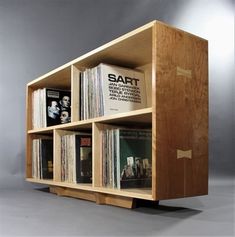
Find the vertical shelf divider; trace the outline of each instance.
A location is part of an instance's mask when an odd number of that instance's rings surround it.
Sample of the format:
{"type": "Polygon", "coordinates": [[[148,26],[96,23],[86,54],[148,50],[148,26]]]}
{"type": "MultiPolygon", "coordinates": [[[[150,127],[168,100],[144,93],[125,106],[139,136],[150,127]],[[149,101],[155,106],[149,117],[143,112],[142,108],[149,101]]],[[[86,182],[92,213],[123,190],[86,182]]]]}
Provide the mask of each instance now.
{"type": "Polygon", "coordinates": [[[92,165],[93,183],[92,181],[93,187],[102,187],[102,162],[100,142],[100,131],[102,127],[102,124],[97,123],[93,122],[92,125],[92,165]]]}
{"type": "Polygon", "coordinates": [[[156,25],[155,23],[152,29],[152,72],[151,81],[152,99],[151,97],[152,103],[151,102],[152,108],[152,195],[154,200],[158,199],[157,198],[157,189],[159,180],[157,178],[157,159],[158,159],[157,155],[156,136],[157,128],[156,119],[157,121],[156,112],[156,82],[157,78],[156,71],[156,56],[155,58],[156,52],[156,25]]]}
{"type": "Polygon", "coordinates": [[[61,130],[56,130],[55,128],[53,135],[53,167],[54,167],[53,174],[54,174],[53,179],[54,181],[61,182],[61,136],[63,135],[63,131],[61,130]]]}
{"type": "Polygon", "coordinates": [[[80,103],[80,72],[81,72],[76,66],[72,65],[71,66],[71,122],[74,122],[80,120],[80,113],[79,109],[80,103]]]}

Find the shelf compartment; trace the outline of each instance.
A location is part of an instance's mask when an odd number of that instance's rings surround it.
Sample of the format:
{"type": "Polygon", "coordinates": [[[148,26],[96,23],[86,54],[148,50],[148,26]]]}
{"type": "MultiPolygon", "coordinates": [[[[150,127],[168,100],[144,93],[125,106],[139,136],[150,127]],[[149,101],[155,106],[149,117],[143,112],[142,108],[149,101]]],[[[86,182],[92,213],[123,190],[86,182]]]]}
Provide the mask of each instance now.
{"type": "Polygon", "coordinates": [[[48,73],[38,78],[27,84],[27,86],[32,88],[34,90],[41,88],[50,88],[65,89],[70,90],[71,88],[71,66],[69,65],[65,65],[63,66],[51,71],[48,73]]]}
{"type": "MultiPolygon", "coordinates": [[[[52,134],[27,134],[27,138],[26,140],[27,144],[26,155],[26,177],[29,178],[33,178],[33,170],[34,168],[34,172],[36,175],[36,170],[35,166],[33,167],[33,140],[36,139],[49,139],[53,140],[53,138],[52,134]]],[[[53,168],[53,177],[55,173],[54,167],[53,168]]],[[[50,161],[52,161],[53,157],[51,157],[50,161]]],[[[38,172],[42,172],[39,168],[38,172]]],[[[49,166],[47,166],[48,171],[49,170],[49,166]]],[[[37,161],[35,160],[34,160],[35,163],[37,161]]],[[[52,151],[51,155],[53,153],[52,151]]],[[[53,179],[50,180],[53,181],[53,179]]],[[[44,146],[45,148],[45,145],[44,146]]],[[[36,153],[36,150],[35,151],[36,153]]],[[[42,157],[41,158],[42,160],[42,157]]],[[[42,170],[42,167],[41,168],[42,170]]]]}
{"type": "MultiPolygon", "coordinates": [[[[146,142],[145,150],[136,148],[137,139],[135,142],[127,136],[125,142],[122,142],[122,146],[117,146],[116,149],[120,149],[120,154],[124,152],[125,156],[120,156],[120,162],[116,162],[120,166],[111,165],[108,163],[112,160],[111,164],[114,164],[115,157],[112,150],[111,152],[102,147],[104,143],[102,131],[111,130],[118,128],[128,129],[132,126],[121,126],[116,124],[112,125],[105,123],[93,123],[93,143],[96,143],[93,150],[93,171],[95,179],[93,183],[95,189],[103,190],[116,193],[123,192],[133,193],[137,194],[141,193],[146,194],[152,194],[152,186],[150,182],[154,183],[153,182],[151,173],[148,172],[150,167],[152,171],[151,163],[152,165],[152,140],[147,141],[146,138],[148,137],[142,137],[142,133],[127,133],[132,135],[134,139],[136,135],[140,139],[142,138],[144,141],[140,143],[146,142]],[[128,174],[130,174],[131,179],[128,180],[131,182],[126,183],[125,188],[121,183],[121,173],[122,168],[129,171],[128,174]],[[115,188],[116,185],[114,181],[116,176],[117,184],[120,182],[120,188],[115,188]],[[106,182],[103,177],[107,177],[107,185],[103,183],[106,182]],[[117,172],[121,172],[118,179],[117,172]],[[132,173],[130,173],[130,169],[127,167],[131,167],[132,173]],[[139,160],[139,164],[138,166],[137,160],[139,160]],[[104,162],[107,164],[104,167],[104,162]],[[127,143],[129,148],[126,147],[127,143]],[[103,149],[105,149],[104,153],[103,149]],[[119,169],[116,167],[120,167],[119,169]]],[[[132,125],[135,129],[129,131],[136,131],[134,130],[141,127],[135,125],[134,119],[132,125]]],[[[112,141],[106,140],[106,146],[111,147],[112,141]]],[[[112,131],[108,136],[113,136],[114,134],[112,131]]],[[[146,129],[142,130],[137,130],[142,132],[147,130],[146,129]]],[[[125,135],[122,133],[123,137],[125,135]]],[[[119,156],[117,154],[116,158],[119,156]]]]}
{"type": "MultiPolygon", "coordinates": [[[[76,131],[72,130],[73,131],[67,130],[54,130],[54,154],[55,154],[54,158],[55,176],[54,180],[59,182],[77,184],[84,184],[80,182],[76,183],[78,179],[85,183],[89,181],[87,180],[91,177],[86,175],[84,176],[78,175],[78,173],[76,172],[82,173],[82,171],[85,172],[82,168],[83,167],[80,158],[84,153],[88,152],[86,157],[87,159],[85,164],[85,168],[86,166],[92,163],[87,163],[88,160],[89,162],[89,156],[91,159],[91,153],[92,145],[91,147],[92,141],[92,137],[91,139],[92,134],[91,130],[85,132],[85,134],[83,130],[79,134],[80,130],[76,131]],[[82,137],[85,137],[85,140],[86,144],[81,144],[84,138],[79,139],[79,151],[75,150],[78,149],[76,140],[74,136],[72,136],[73,140],[72,144],[70,139],[69,141],[70,142],[65,144],[69,144],[69,149],[67,146],[67,150],[72,148],[75,155],[73,156],[69,159],[71,152],[65,153],[64,162],[65,165],[67,160],[67,165],[64,166],[64,179],[66,179],[66,170],[72,173],[72,177],[68,175],[67,174],[67,179],[73,180],[73,182],[69,182],[65,180],[62,180],[62,166],[63,168],[62,161],[62,137],[68,135],[77,135],[75,134],[81,135],[82,132],[82,137]],[[73,163],[72,167],[71,165],[71,160],[73,163]],[[88,142],[90,143],[87,143],[87,138],[89,139],[88,142]],[[82,146],[83,150],[83,154],[81,148],[82,146]],[[79,166],[78,165],[77,162],[79,162],[79,166]],[[80,157],[77,157],[78,154],[80,157]],[[78,166],[79,168],[80,167],[78,172],[78,166]],[[89,155],[90,152],[90,156],[89,155]]],[[[91,169],[86,171],[91,172],[91,169]]]]}
{"type": "Polygon", "coordinates": [[[100,139],[100,131],[104,129],[104,127],[108,127],[114,125],[136,126],[147,127],[151,127],[152,117],[152,110],[153,109],[149,108],[148,109],[144,109],[136,111],[133,111],[126,113],[104,117],[99,119],[93,120],[93,125],[92,129],[93,133],[93,144],[95,144],[93,147],[93,169],[94,179],[93,181],[94,187],[101,187],[102,185],[102,161],[100,143],[99,145],[100,139]]]}
{"type": "Polygon", "coordinates": [[[97,65],[101,62],[105,63],[114,64],[127,67],[134,68],[150,63],[151,63],[152,59],[152,27],[155,22],[151,22],[151,23],[144,26],[138,29],[124,35],[82,56],[74,60],[74,63],[78,68],[83,67],[93,67],[97,65]]]}

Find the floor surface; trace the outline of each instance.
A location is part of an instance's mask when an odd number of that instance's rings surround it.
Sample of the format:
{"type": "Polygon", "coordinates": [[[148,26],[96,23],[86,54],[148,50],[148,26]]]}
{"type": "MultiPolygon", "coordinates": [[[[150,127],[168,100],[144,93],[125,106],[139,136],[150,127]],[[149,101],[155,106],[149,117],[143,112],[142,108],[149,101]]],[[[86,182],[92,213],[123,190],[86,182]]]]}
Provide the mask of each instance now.
{"type": "Polygon", "coordinates": [[[217,179],[210,182],[209,191],[209,195],[205,196],[165,201],[160,201],[160,205],[156,208],[139,207],[133,210],[103,205],[98,205],[88,201],[64,197],[60,197],[37,189],[17,190],[0,190],[0,236],[101,236],[203,236],[235,236],[234,220],[234,180],[217,179]]]}

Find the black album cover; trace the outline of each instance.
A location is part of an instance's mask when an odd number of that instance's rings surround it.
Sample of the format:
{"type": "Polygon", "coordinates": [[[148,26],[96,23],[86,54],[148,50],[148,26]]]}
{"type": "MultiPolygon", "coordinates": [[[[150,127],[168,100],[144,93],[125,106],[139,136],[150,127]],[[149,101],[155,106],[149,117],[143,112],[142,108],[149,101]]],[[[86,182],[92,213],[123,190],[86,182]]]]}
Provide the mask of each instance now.
{"type": "Polygon", "coordinates": [[[70,122],[71,122],[71,93],[70,91],[66,91],[55,89],[46,89],[46,104],[47,126],[51,126],[60,124],[64,124],[70,122]]]}

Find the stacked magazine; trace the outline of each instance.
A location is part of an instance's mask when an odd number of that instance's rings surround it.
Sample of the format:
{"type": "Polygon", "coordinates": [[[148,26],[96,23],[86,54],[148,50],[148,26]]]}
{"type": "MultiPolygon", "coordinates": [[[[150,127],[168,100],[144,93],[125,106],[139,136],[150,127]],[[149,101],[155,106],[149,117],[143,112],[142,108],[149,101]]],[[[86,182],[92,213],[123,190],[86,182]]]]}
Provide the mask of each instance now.
{"type": "Polygon", "coordinates": [[[123,112],[126,112],[139,109],[142,109],[146,107],[146,93],[144,73],[140,71],[101,63],[96,67],[88,69],[81,73],[80,82],[80,116],[81,120],[123,112]]]}
{"type": "Polygon", "coordinates": [[[106,129],[101,132],[101,136],[102,158],[103,158],[102,165],[103,186],[111,188],[142,188],[151,187],[152,171],[152,164],[151,160],[152,156],[152,147],[151,130],[139,129],[110,128],[112,129],[106,129]]]}

